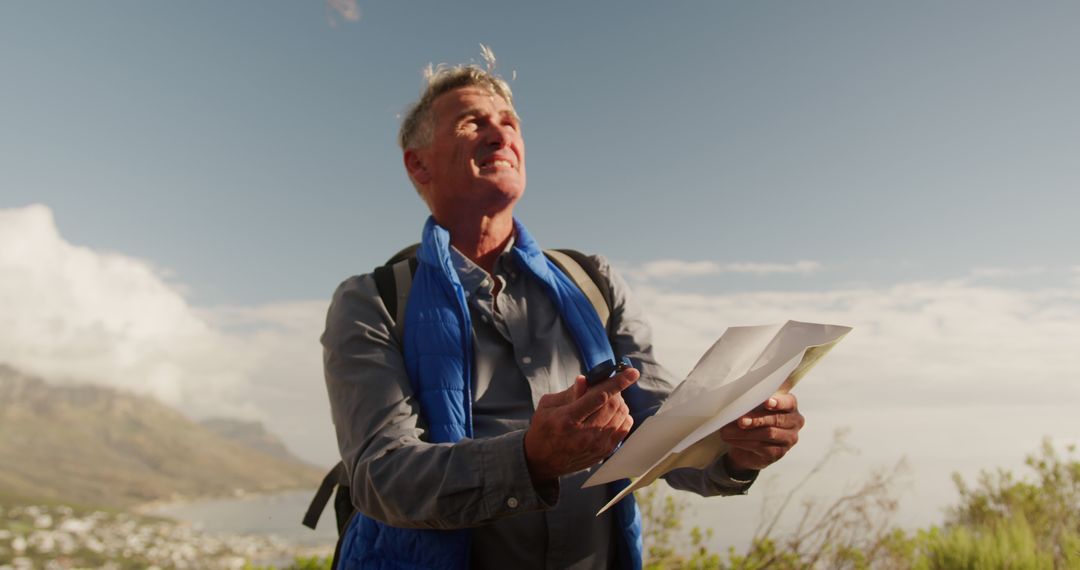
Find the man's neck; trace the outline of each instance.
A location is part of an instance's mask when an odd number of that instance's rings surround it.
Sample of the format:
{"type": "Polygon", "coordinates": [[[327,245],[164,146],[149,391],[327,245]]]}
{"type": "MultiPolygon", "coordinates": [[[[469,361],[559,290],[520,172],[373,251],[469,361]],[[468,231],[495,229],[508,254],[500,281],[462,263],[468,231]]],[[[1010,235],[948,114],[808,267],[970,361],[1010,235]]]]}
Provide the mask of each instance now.
{"type": "Polygon", "coordinates": [[[495,262],[500,254],[505,250],[506,246],[513,234],[513,222],[512,211],[506,211],[493,216],[486,216],[448,223],[440,222],[450,233],[451,243],[456,249],[490,274],[493,272],[495,262]]]}

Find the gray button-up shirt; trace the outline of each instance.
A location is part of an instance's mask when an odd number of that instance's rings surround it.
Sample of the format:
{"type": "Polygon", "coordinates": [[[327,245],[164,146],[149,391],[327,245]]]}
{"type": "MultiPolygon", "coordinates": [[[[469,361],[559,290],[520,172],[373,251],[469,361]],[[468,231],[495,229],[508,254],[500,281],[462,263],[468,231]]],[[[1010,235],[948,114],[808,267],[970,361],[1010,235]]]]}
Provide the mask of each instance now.
{"type": "MultiPolygon", "coordinates": [[[[393,320],[380,299],[371,274],[348,279],[335,291],[323,337],[325,373],[334,424],[356,507],[370,517],[397,527],[447,529],[472,527],[472,566],[476,568],[610,568],[614,563],[613,521],[609,512],[596,518],[595,514],[609,499],[605,486],[580,489],[589,471],[566,475],[556,483],[536,486],[531,480],[524,455],[524,435],[537,402],[545,394],[565,390],[582,371],[578,350],[542,285],[521,272],[509,251],[502,253],[492,276],[453,249],[454,262],[466,294],[474,331],[473,438],[453,443],[432,444],[425,441],[425,427],[406,372],[400,342],[393,334],[393,320]]],[[[602,257],[594,257],[612,298],[611,338],[615,355],[630,357],[642,373],[638,383],[652,403],[659,404],[673,388],[669,374],[654,360],[650,328],[625,283],[602,257]]],[[[707,470],[678,470],[665,477],[670,485],[704,495],[744,493],[751,482],[730,479],[719,460],[707,470]]]]}

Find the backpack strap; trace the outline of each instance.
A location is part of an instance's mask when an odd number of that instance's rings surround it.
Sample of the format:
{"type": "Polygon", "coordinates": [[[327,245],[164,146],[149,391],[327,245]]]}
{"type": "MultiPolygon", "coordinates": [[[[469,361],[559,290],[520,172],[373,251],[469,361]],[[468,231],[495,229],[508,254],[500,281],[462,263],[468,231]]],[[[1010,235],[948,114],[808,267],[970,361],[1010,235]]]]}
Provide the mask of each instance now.
{"type": "MultiPolygon", "coordinates": [[[[383,265],[375,268],[373,275],[379,295],[390,316],[394,319],[395,329],[404,319],[405,307],[411,286],[411,280],[418,266],[418,261],[415,254],[420,244],[414,244],[403,249],[393,256],[383,265]]],[[[401,338],[400,331],[395,330],[395,337],[401,338]]]]}
{"type": "Polygon", "coordinates": [[[326,475],[321,483],[306,512],[301,524],[315,530],[320,517],[330,499],[331,494],[336,486],[344,483],[344,466],[343,462],[338,462],[326,475]]]}
{"type": "Polygon", "coordinates": [[[401,249],[388,260],[385,265],[392,265],[400,261],[407,259],[412,259],[416,258],[416,253],[420,247],[420,243],[416,243],[401,249]]]}
{"type": "Polygon", "coordinates": [[[608,329],[610,317],[611,302],[609,289],[606,285],[606,280],[600,273],[595,263],[584,254],[578,251],[569,249],[549,249],[544,252],[582,291],[596,310],[604,327],[608,329]]]}
{"type": "Polygon", "coordinates": [[[377,267],[373,273],[379,295],[393,321],[392,331],[395,338],[400,342],[403,337],[403,330],[406,306],[413,278],[419,261],[415,257],[401,259],[393,263],[377,267]]]}
{"type": "Polygon", "coordinates": [[[418,266],[416,254],[420,244],[416,243],[402,249],[395,254],[383,265],[376,268],[373,273],[380,298],[394,322],[393,331],[396,338],[400,341],[402,337],[405,308],[411,286],[412,277],[415,273],[418,266]]]}

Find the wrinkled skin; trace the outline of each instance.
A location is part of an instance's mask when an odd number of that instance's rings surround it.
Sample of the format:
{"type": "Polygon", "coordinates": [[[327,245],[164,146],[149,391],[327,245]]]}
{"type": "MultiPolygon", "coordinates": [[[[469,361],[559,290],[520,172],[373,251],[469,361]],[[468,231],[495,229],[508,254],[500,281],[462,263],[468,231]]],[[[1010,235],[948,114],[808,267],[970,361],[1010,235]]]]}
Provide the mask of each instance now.
{"type": "Polygon", "coordinates": [[[721,438],[731,446],[725,461],[729,473],[735,474],[739,472],[760,470],[775,462],[785,455],[798,441],[798,433],[805,423],[805,419],[798,410],[797,401],[794,395],[787,393],[777,393],[749,413],[721,428],[721,438]]]}
{"type": "Polygon", "coordinates": [[[590,388],[584,376],[578,376],[572,386],[561,392],[545,395],[540,399],[525,438],[526,459],[534,481],[543,482],[590,467],[609,455],[629,433],[633,423],[628,407],[622,397],[621,392],[636,382],[640,375],[636,369],[627,369],[621,373],[590,388]]]}

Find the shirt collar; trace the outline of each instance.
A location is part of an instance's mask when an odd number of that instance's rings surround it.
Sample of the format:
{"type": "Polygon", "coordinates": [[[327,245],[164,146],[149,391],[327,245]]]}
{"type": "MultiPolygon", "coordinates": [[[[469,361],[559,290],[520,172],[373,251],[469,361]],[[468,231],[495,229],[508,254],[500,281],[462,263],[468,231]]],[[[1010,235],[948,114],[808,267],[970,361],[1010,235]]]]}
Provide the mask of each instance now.
{"type": "MultiPolygon", "coordinates": [[[[492,285],[491,276],[487,272],[454,247],[450,246],[450,257],[466,295],[470,295],[480,290],[489,291],[492,285]]],[[[506,246],[497,259],[495,265],[496,273],[514,272],[512,258],[509,254],[515,242],[514,236],[511,237],[506,246]]]]}

